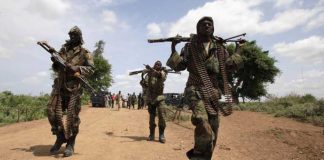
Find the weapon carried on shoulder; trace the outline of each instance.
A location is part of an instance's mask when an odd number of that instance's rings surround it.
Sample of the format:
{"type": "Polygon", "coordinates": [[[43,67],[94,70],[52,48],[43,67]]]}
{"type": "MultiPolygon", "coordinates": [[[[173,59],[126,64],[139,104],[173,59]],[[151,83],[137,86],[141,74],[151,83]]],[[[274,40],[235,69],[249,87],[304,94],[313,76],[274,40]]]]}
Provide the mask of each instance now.
{"type": "MultiPolygon", "coordinates": [[[[72,71],[72,69],[66,64],[68,64],[60,55],[54,48],[48,45],[46,41],[40,41],[36,43],[41,46],[43,48],[48,52],[51,54],[51,59],[53,59],[53,61],[57,62],[61,67],[72,71]]],[[[89,91],[92,95],[96,95],[97,93],[95,89],[83,78],[80,76],[76,77],[81,81],[82,86],[89,91]]]]}
{"type": "MultiPolygon", "coordinates": [[[[163,38],[157,39],[148,39],[148,42],[151,43],[168,42],[176,41],[185,42],[190,42],[192,37],[183,37],[179,35],[174,36],[176,37],[163,38]]],[[[232,40],[235,38],[242,37],[240,36],[245,36],[246,34],[247,33],[242,33],[244,34],[241,34],[231,37],[224,39],[220,37],[216,36],[213,37],[216,39],[216,40],[222,42],[220,43],[233,42],[242,42],[246,40],[240,38],[238,39],[232,40]]]]}
{"type": "MultiPolygon", "coordinates": [[[[134,75],[148,71],[148,69],[143,69],[145,70],[141,70],[129,72],[129,75],[134,75]]],[[[181,72],[172,70],[173,69],[163,69],[168,73],[181,74],[181,72]]]]}

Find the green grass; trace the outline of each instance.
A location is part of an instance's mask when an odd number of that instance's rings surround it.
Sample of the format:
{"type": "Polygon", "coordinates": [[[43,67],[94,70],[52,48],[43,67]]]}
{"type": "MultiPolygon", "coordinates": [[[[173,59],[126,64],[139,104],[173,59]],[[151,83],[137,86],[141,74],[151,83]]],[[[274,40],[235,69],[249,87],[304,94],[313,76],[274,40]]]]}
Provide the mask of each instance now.
{"type": "Polygon", "coordinates": [[[276,117],[286,117],[295,119],[299,121],[312,123],[319,126],[324,126],[324,99],[317,100],[313,95],[307,94],[303,96],[293,94],[283,97],[274,97],[263,102],[254,102],[242,103],[235,107],[236,110],[244,110],[256,112],[264,112],[272,114],[276,117]]]}
{"type": "MultiPolygon", "coordinates": [[[[23,121],[30,121],[45,118],[47,115],[46,111],[48,102],[50,97],[50,95],[46,94],[41,94],[40,96],[22,95],[15,95],[9,91],[5,91],[0,93],[0,126],[1,126],[12,123],[23,121]]],[[[81,97],[81,101],[82,105],[90,103],[89,102],[89,97],[90,96],[86,95],[81,97]]]]}

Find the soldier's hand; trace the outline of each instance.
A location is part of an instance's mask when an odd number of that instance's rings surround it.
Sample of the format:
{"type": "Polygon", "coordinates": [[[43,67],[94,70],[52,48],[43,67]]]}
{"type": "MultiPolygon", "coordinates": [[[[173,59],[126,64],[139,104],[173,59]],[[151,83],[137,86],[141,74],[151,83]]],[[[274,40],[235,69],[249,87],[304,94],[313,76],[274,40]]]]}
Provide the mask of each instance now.
{"type": "Polygon", "coordinates": [[[54,48],[50,47],[49,50],[50,54],[51,53],[57,52],[56,51],[54,48]]]}
{"type": "Polygon", "coordinates": [[[53,62],[57,62],[56,61],[54,57],[51,57],[51,61],[53,62]]]}
{"type": "Polygon", "coordinates": [[[172,53],[176,52],[176,45],[181,42],[179,39],[174,39],[171,44],[171,49],[172,53]]]}
{"type": "Polygon", "coordinates": [[[240,39],[242,38],[239,39],[235,42],[238,47],[240,47],[244,45],[245,42],[246,44],[246,40],[244,39],[240,39]]]}
{"type": "Polygon", "coordinates": [[[149,70],[153,70],[152,69],[149,65],[145,65],[145,68],[149,70]]]}
{"type": "Polygon", "coordinates": [[[80,72],[75,72],[74,75],[76,77],[80,77],[81,73],[80,75],[80,72]]]}
{"type": "Polygon", "coordinates": [[[72,70],[74,72],[80,72],[80,67],[78,66],[74,66],[70,64],[66,64],[66,66],[72,70]]]}

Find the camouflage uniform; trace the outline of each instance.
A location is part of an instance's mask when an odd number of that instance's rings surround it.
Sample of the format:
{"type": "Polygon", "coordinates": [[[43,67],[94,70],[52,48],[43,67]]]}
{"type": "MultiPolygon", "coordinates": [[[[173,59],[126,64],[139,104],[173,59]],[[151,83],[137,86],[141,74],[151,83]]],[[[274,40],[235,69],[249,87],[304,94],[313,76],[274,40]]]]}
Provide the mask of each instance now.
{"type": "MultiPolygon", "coordinates": [[[[175,50],[174,54],[173,52],[167,62],[167,65],[176,71],[186,70],[190,73],[188,79],[184,93],[184,101],[190,108],[192,111],[191,123],[195,126],[194,137],[194,148],[188,152],[187,151],[187,156],[191,159],[198,159],[207,160],[211,159],[212,155],[214,149],[216,144],[219,125],[219,118],[218,111],[214,111],[215,115],[208,112],[202,98],[201,88],[204,86],[199,78],[198,70],[196,65],[193,59],[193,54],[195,50],[195,53],[203,54],[202,62],[206,69],[214,90],[220,95],[223,91],[222,76],[220,73],[220,63],[218,57],[217,49],[220,45],[216,42],[215,38],[210,40],[209,46],[199,42],[196,35],[191,35],[191,42],[185,44],[181,51],[180,56],[175,50]]],[[[242,61],[241,56],[235,53],[230,57],[226,51],[226,60],[225,64],[234,64],[237,68],[242,61]]],[[[204,20],[213,21],[210,17],[203,17],[197,24],[197,32],[199,35],[198,28],[199,24],[204,20]]]]}
{"type": "MultiPolygon", "coordinates": [[[[72,155],[74,148],[75,139],[79,131],[79,126],[80,122],[79,113],[81,109],[81,97],[83,90],[79,80],[73,72],[60,68],[56,62],[54,62],[52,67],[56,74],[57,74],[57,78],[55,78],[50,100],[48,104],[47,115],[52,128],[52,134],[57,135],[57,139],[54,145],[51,149],[51,153],[55,154],[59,149],[64,142],[67,142],[67,149],[64,156],[68,156],[72,155]],[[63,113],[67,114],[66,122],[64,125],[63,118],[63,113]]],[[[70,30],[69,34],[76,34],[80,36],[80,44],[71,46],[70,41],[68,41],[64,44],[60,50],[59,53],[63,59],[73,67],[77,69],[79,76],[90,76],[93,72],[93,60],[90,52],[86,49],[82,47],[82,43],[83,43],[81,30],[75,26],[70,30]]]]}
{"type": "MultiPolygon", "coordinates": [[[[163,93],[164,85],[164,80],[165,82],[167,76],[167,72],[163,69],[158,71],[157,70],[151,71],[153,70],[145,70],[146,74],[144,78],[144,81],[141,81],[141,84],[146,93],[143,93],[143,97],[145,97],[146,104],[148,105],[149,119],[149,127],[150,131],[149,140],[154,140],[156,123],[155,122],[156,112],[157,110],[158,118],[159,136],[159,140],[161,143],[165,143],[164,131],[166,127],[166,121],[165,123],[166,113],[164,99],[163,93]]],[[[160,63],[161,66],[161,61],[158,61],[154,64],[160,63]]]]}

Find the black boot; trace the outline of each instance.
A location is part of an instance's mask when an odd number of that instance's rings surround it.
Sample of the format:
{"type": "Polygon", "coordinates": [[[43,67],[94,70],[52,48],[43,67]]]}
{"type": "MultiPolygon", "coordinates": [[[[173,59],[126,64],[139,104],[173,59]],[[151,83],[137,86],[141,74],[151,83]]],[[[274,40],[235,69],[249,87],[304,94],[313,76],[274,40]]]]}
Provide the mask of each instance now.
{"type": "Polygon", "coordinates": [[[164,143],[166,142],[165,135],[164,137],[164,132],[165,128],[163,127],[159,127],[159,142],[164,143]]]}
{"type": "Polygon", "coordinates": [[[55,143],[50,150],[50,153],[53,154],[58,154],[58,152],[60,149],[62,145],[62,144],[66,142],[66,140],[64,136],[64,133],[62,132],[60,133],[59,133],[55,136],[57,136],[55,143]]]}
{"type": "Polygon", "coordinates": [[[74,148],[76,136],[74,136],[70,137],[67,141],[67,144],[65,149],[64,152],[63,156],[65,157],[69,157],[73,155],[74,151],[74,148]]]}
{"type": "Polygon", "coordinates": [[[154,141],[155,135],[155,127],[150,127],[150,134],[148,138],[148,141],[154,141]]]}
{"type": "Polygon", "coordinates": [[[194,149],[190,149],[192,150],[189,150],[186,154],[188,158],[188,159],[193,160],[211,160],[211,156],[209,157],[210,156],[206,156],[201,153],[195,153],[194,149]]]}

